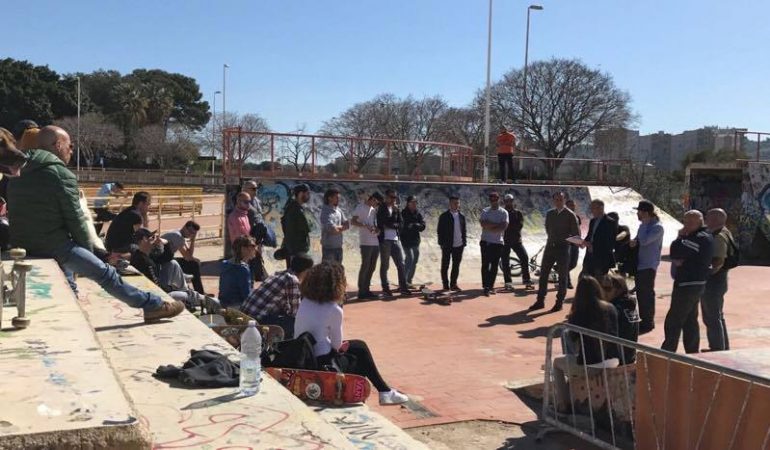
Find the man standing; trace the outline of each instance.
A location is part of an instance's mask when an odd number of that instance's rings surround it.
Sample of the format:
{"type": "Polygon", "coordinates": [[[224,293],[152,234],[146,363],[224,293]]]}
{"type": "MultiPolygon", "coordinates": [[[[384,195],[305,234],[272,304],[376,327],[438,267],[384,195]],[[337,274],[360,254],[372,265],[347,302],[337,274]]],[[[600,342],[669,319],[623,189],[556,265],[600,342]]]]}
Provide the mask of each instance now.
{"type": "Polygon", "coordinates": [[[93,247],[86,219],[80,205],[77,178],[65,167],[72,155],[72,145],[69,135],[60,127],[48,126],[40,130],[38,143],[41,149],[28,152],[28,164],[22,169],[20,177],[11,179],[8,190],[9,202],[13,206],[9,211],[9,217],[12,245],[26,249],[30,257],[53,257],[61,267],[73,291],[78,293],[73,273],[94,280],[111,295],[132,307],[143,309],[145,322],[176,316],[184,310],[182,302],[165,302],[158,295],[140,290],[122,280],[114,268],[97,258],[92,251],[93,247]]]}
{"type": "Polygon", "coordinates": [[[294,186],[293,191],[293,198],[289,199],[286,204],[281,222],[284,234],[283,246],[286,257],[287,270],[291,268],[291,258],[295,255],[301,253],[309,253],[310,249],[310,224],[306,215],[304,206],[310,199],[310,189],[305,183],[294,186]]]}
{"type": "Polygon", "coordinates": [[[711,272],[707,280],[701,300],[701,308],[703,316],[703,321],[706,326],[710,351],[716,351],[729,350],[729,341],[723,312],[724,296],[728,288],[728,271],[738,265],[736,248],[737,248],[732,235],[726,226],[727,214],[723,209],[717,208],[708,211],[706,217],[706,225],[714,238],[714,251],[711,264],[711,272]]]}
{"type": "Polygon", "coordinates": [[[251,200],[249,194],[245,192],[241,192],[236,195],[235,207],[230,213],[227,218],[227,228],[231,245],[239,236],[250,236],[251,225],[248,216],[251,200]]]}
{"type": "Polygon", "coordinates": [[[351,224],[359,229],[359,241],[361,256],[361,265],[358,276],[358,299],[369,299],[378,298],[378,296],[372,293],[370,289],[371,279],[375,270],[379,253],[379,239],[378,241],[379,230],[376,224],[377,209],[384,199],[380,193],[374,192],[368,198],[366,202],[359,204],[353,213],[351,224]]]}
{"type": "Polygon", "coordinates": [[[506,194],[504,197],[504,207],[508,214],[509,222],[504,234],[504,245],[501,257],[503,274],[505,283],[505,289],[509,290],[513,290],[512,280],[510,270],[510,255],[512,250],[516,255],[520,262],[520,266],[522,271],[522,280],[527,289],[533,289],[533,285],[531,281],[529,262],[529,257],[522,243],[523,215],[521,211],[517,210],[514,204],[514,198],[512,194],[506,194]]]}
{"type": "Polygon", "coordinates": [[[700,334],[698,320],[698,304],[708,278],[712,261],[714,241],[713,237],[703,225],[703,214],[696,210],[692,210],[685,213],[683,222],[685,226],[679,232],[679,237],[670,245],[670,255],[672,262],[671,270],[674,280],[674,285],[671,297],[671,305],[666,317],[664,325],[665,339],[661,348],[671,352],[676,352],[681,334],[686,353],[699,353],[699,346],[700,334]]]}
{"type": "Polygon", "coordinates": [[[101,234],[104,223],[112,221],[117,215],[109,210],[109,197],[125,196],[124,186],[118,182],[113,183],[106,183],[101,186],[94,201],[94,211],[96,214],[95,221],[100,223],[95,224],[97,234],[101,234]]]}
{"type": "Polygon", "coordinates": [[[641,223],[635,239],[628,243],[631,248],[638,247],[637,270],[635,277],[635,286],[641,322],[639,328],[639,335],[652,331],[655,327],[655,282],[656,274],[661,258],[661,252],[664,233],[664,229],[652,203],[646,200],[641,200],[637,207],[637,217],[641,223]]]}
{"type": "Polygon", "coordinates": [[[260,201],[257,195],[258,185],[255,181],[246,181],[242,187],[242,191],[248,193],[251,199],[250,203],[249,218],[251,224],[253,227],[256,223],[260,223],[264,221],[263,212],[260,201]]]}
{"type": "Polygon", "coordinates": [[[180,230],[171,231],[162,235],[161,238],[166,241],[170,252],[174,255],[178,250],[182,257],[176,259],[184,273],[191,275],[194,290],[199,293],[205,295],[200,272],[200,260],[194,256],[196,238],[200,228],[199,224],[191,220],[187,222],[180,230]],[[189,240],[189,245],[186,241],[189,240]]]}
{"type": "Polygon", "coordinates": [[[554,208],[547,212],[545,222],[547,241],[542,260],[539,279],[539,287],[536,301],[528,310],[539,310],[545,307],[544,299],[547,292],[549,274],[556,263],[559,277],[556,302],[551,311],[556,312],[562,309],[566,293],[569,274],[570,243],[566,242],[566,238],[578,236],[579,232],[577,218],[574,213],[565,207],[565,193],[558,191],[552,195],[554,208]]]}
{"type": "Polygon", "coordinates": [[[320,217],[321,235],[322,261],[336,262],[342,265],[343,257],[343,233],[350,228],[350,223],[339,206],[340,191],[335,188],[329,188],[324,195],[324,204],[321,210],[320,217]]]}
{"type": "MultiPolygon", "coordinates": [[[[567,289],[573,289],[573,284],[571,280],[571,274],[572,270],[576,268],[579,258],[579,247],[576,245],[570,245],[569,247],[570,255],[567,289]]],[[[572,199],[568,199],[565,204],[568,209],[574,213],[577,219],[578,223],[578,230],[582,230],[582,220],[580,216],[576,210],[576,202],[572,199]]]]}
{"type": "Polygon", "coordinates": [[[407,206],[402,210],[403,228],[401,234],[402,242],[406,255],[405,262],[406,278],[408,287],[414,290],[413,279],[419,259],[420,253],[419,248],[421,241],[420,233],[425,230],[426,226],[423,217],[417,209],[417,198],[411,195],[407,197],[407,206]]]}
{"type": "Polygon", "coordinates": [[[504,243],[503,235],[509,223],[508,214],[506,210],[499,207],[499,194],[493,190],[489,195],[490,207],[485,207],[480,216],[480,222],[482,230],[480,243],[482,266],[481,270],[482,282],[485,297],[495,293],[494,284],[497,274],[504,243]]]}
{"type": "Polygon", "coordinates": [[[590,220],[588,233],[584,241],[586,252],[584,257],[582,273],[592,276],[599,279],[608,273],[611,268],[615,266],[614,250],[617,233],[617,222],[605,214],[603,200],[595,199],[590,202],[590,207],[593,218],[590,220]]]}
{"type": "Polygon", "coordinates": [[[380,247],[380,274],[383,294],[391,298],[392,294],[388,278],[388,271],[391,257],[397,269],[399,290],[402,295],[410,295],[407,285],[404,262],[404,256],[400,241],[399,236],[403,223],[400,212],[396,203],[397,197],[396,192],[391,189],[385,190],[385,203],[380,206],[377,215],[377,224],[380,231],[379,237],[380,247]]]}
{"type": "Polygon", "coordinates": [[[510,178],[513,183],[513,154],[516,143],[516,138],[514,134],[505,127],[501,127],[499,135],[497,137],[497,153],[499,165],[499,175],[501,183],[506,183],[510,178]]]}
{"type": "Polygon", "coordinates": [[[441,274],[443,290],[447,290],[460,291],[457,281],[464,248],[467,243],[466,222],[466,218],[460,211],[460,198],[454,195],[449,197],[449,209],[440,215],[437,227],[438,243],[442,250],[441,274]],[[450,277],[447,276],[451,258],[452,268],[450,277]]]}
{"type": "Polygon", "coordinates": [[[139,191],[133,197],[131,207],[125,209],[114,218],[108,229],[106,237],[106,249],[112,252],[126,253],[131,251],[131,247],[134,242],[134,233],[140,227],[148,228],[148,212],[151,205],[151,197],[149,193],[144,191],[139,191]]]}

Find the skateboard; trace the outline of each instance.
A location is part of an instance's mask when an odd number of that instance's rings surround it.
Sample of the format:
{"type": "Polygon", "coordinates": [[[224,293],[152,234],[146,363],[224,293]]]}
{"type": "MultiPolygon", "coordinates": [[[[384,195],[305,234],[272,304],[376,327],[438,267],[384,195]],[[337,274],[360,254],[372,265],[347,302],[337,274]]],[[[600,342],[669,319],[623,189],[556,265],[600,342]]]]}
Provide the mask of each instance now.
{"type": "Polygon", "coordinates": [[[296,396],[305,401],[315,401],[337,405],[362,403],[370,396],[371,388],[369,382],[365,377],[358,375],[319,371],[277,368],[264,368],[271,376],[288,389],[296,396]]]}
{"type": "Polygon", "coordinates": [[[452,304],[453,296],[451,292],[434,291],[426,286],[421,286],[420,291],[426,301],[438,303],[444,305],[448,305],[452,304]]]}
{"type": "MultiPolygon", "coordinates": [[[[240,338],[243,333],[248,327],[247,325],[218,325],[210,328],[217,334],[222,337],[231,345],[238,350],[240,345],[240,338]]],[[[256,325],[261,335],[263,351],[272,349],[275,343],[282,341],[285,336],[284,331],[280,326],[274,325],[256,325]]]]}

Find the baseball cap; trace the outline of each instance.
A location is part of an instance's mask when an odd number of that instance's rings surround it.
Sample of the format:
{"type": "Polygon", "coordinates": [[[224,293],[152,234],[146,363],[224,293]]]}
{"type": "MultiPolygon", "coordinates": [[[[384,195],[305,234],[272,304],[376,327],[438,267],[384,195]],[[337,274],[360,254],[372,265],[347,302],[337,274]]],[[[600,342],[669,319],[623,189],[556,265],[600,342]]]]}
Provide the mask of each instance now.
{"type": "Polygon", "coordinates": [[[637,207],[633,208],[634,209],[645,212],[653,213],[655,211],[655,207],[652,202],[651,202],[647,200],[641,200],[638,205],[637,207]]]}
{"type": "Polygon", "coordinates": [[[506,200],[514,200],[514,196],[511,194],[505,194],[504,199],[504,200],[508,201],[506,200]]]}
{"type": "Polygon", "coordinates": [[[148,238],[156,234],[155,232],[150,230],[150,229],[142,227],[137,230],[134,234],[134,242],[139,242],[143,239],[148,238]]]}

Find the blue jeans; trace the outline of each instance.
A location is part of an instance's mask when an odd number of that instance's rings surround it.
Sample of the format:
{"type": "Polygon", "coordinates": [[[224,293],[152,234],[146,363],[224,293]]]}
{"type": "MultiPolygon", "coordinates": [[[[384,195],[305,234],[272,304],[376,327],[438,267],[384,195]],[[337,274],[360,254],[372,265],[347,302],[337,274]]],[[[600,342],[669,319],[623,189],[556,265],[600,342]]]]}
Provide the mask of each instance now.
{"type": "Polygon", "coordinates": [[[388,271],[391,257],[396,266],[398,275],[398,281],[399,289],[406,290],[407,286],[404,267],[404,259],[403,250],[399,241],[383,240],[380,246],[380,274],[383,290],[390,291],[390,286],[388,278],[388,271]]]}
{"type": "Polygon", "coordinates": [[[97,283],[108,293],[131,307],[142,308],[147,311],[151,311],[160,307],[163,300],[158,296],[152,293],[142,291],[131,285],[123,282],[115,268],[103,262],[88,250],[71,241],[66,244],[52,251],[52,255],[62,269],[72,290],[77,294],[77,286],[74,280],[74,272],[97,283]]]}
{"type": "Polygon", "coordinates": [[[413,279],[416,269],[417,264],[419,260],[420,253],[419,244],[416,246],[409,246],[411,247],[404,246],[405,258],[405,273],[407,284],[412,284],[413,279]]]}

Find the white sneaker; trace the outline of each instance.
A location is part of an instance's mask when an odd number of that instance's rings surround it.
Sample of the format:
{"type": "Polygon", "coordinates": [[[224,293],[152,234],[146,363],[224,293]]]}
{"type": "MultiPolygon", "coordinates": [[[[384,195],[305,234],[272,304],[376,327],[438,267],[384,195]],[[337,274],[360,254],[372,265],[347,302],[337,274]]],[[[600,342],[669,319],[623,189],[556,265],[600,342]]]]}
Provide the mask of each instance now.
{"type": "Polygon", "coordinates": [[[389,390],[391,391],[383,392],[379,392],[379,399],[380,405],[393,405],[405,403],[409,400],[408,396],[394,389],[389,390]]]}
{"type": "Polygon", "coordinates": [[[513,286],[512,283],[505,283],[504,288],[506,290],[513,290],[513,286]]]}

